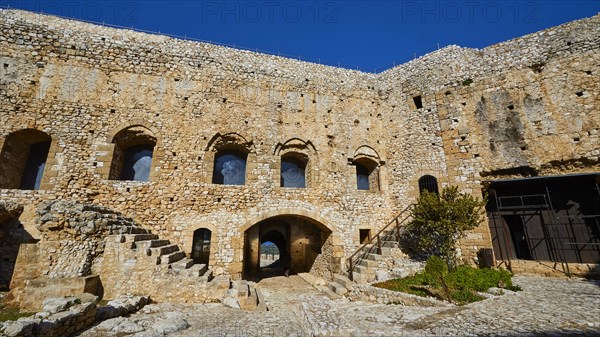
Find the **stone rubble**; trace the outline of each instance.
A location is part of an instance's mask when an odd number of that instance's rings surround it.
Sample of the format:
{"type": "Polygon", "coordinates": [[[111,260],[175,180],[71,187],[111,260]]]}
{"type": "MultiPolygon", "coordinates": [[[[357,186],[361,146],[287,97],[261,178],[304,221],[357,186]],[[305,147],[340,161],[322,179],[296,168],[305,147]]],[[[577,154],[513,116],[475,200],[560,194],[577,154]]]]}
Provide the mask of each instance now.
{"type": "MultiPolygon", "coordinates": [[[[258,283],[271,310],[264,312],[233,310],[221,304],[192,305],[178,304],[151,304],[120,322],[128,321],[140,327],[144,327],[145,331],[132,336],[156,336],[157,332],[152,326],[153,322],[175,317],[190,324],[188,328],[167,334],[167,336],[282,336],[381,336],[507,336],[540,335],[559,336],[570,335],[591,336],[600,335],[600,282],[578,279],[558,279],[533,276],[516,276],[513,281],[524,289],[520,292],[508,292],[499,296],[490,295],[489,299],[463,306],[446,305],[430,306],[369,303],[345,299],[331,300],[298,276],[266,279],[258,283]]],[[[109,333],[96,326],[81,334],[82,337],[117,336],[116,330],[109,333]]]]}

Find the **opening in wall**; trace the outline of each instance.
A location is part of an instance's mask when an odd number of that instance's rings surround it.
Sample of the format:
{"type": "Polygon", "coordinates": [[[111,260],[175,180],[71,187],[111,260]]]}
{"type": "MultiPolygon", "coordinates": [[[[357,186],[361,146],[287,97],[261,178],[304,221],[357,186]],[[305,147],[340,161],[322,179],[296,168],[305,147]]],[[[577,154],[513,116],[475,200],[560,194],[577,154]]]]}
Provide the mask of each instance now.
{"type": "Polygon", "coordinates": [[[356,168],[357,190],[364,190],[379,191],[379,168],[378,164],[374,161],[366,158],[361,158],[353,162],[356,168]]]}
{"type": "Polygon", "coordinates": [[[31,190],[37,190],[41,188],[45,167],[51,144],[51,140],[50,136],[41,131],[29,129],[14,132],[7,137],[4,143],[0,157],[0,188],[31,190]]]}
{"type": "Polygon", "coordinates": [[[418,181],[419,187],[419,192],[422,194],[424,190],[426,190],[431,193],[439,194],[438,183],[437,178],[433,176],[429,175],[425,175],[421,177],[420,177],[418,181]]]}
{"type": "Polygon", "coordinates": [[[212,182],[215,184],[230,185],[245,185],[247,154],[240,151],[233,150],[219,151],[215,157],[212,182]]]}
{"type": "Polygon", "coordinates": [[[419,95],[413,97],[413,101],[415,105],[416,109],[420,109],[423,108],[422,97],[419,95]]]}
{"type": "Polygon", "coordinates": [[[371,230],[369,229],[359,229],[359,240],[360,244],[363,244],[370,240],[371,234],[371,230]]]}
{"type": "Polygon", "coordinates": [[[204,264],[208,265],[210,258],[210,249],[212,232],[208,229],[204,228],[201,228],[194,231],[192,249],[192,259],[194,260],[194,264],[204,264]]]}
{"type": "Polygon", "coordinates": [[[149,179],[152,162],[153,150],[153,146],[149,145],[139,145],[125,149],[123,167],[121,173],[121,180],[144,181],[148,181],[149,179]]]}
{"type": "Polygon", "coordinates": [[[151,131],[142,126],[132,126],[121,131],[112,139],[115,146],[109,175],[109,179],[114,180],[141,181],[149,181],[151,172],[154,153],[154,149],[156,145],[156,138],[151,131]]]}
{"type": "Polygon", "coordinates": [[[305,155],[294,153],[290,153],[283,156],[281,160],[280,186],[285,187],[306,188],[306,173],[307,159],[305,155]]]}

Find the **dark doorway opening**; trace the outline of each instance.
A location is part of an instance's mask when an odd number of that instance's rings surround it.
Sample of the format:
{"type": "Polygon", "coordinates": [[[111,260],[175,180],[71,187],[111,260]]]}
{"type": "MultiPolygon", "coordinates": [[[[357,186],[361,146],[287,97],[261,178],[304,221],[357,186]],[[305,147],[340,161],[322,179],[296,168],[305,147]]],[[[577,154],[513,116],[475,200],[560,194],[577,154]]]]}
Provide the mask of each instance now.
{"type": "Polygon", "coordinates": [[[39,240],[34,239],[25,229],[23,225],[18,218],[20,211],[13,216],[4,216],[0,215],[0,291],[9,291],[11,280],[14,273],[18,255],[21,245],[35,243],[39,240]]]}
{"type": "Polygon", "coordinates": [[[531,252],[529,247],[525,229],[522,217],[517,215],[507,215],[502,217],[506,223],[510,233],[513,245],[516,258],[519,259],[531,260],[532,258],[531,252]]]}
{"type": "Polygon", "coordinates": [[[325,257],[324,250],[332,253],[333,248],[330,238],[331,231],[321,224],[311,219],[299,216],[289,215],[283,215],[270,218],[262,221],[249,228],[245,233],[243,268],[243,279],[258,280],[270,277],[295,274],[305,272],[313,272],[318,275],[330,272],[331,268],[331,260],[325,257]],[[261,261],[267,258],[265,250],[276,251],[280,254],[277,261],[261,261]]]}
{"type": "Polygon", "coordinates": [[[195,264],[209,264],[210,257],[211,231],[205,228],[195,230],[194,232],[192,250],[192,258],[195,264]]]}

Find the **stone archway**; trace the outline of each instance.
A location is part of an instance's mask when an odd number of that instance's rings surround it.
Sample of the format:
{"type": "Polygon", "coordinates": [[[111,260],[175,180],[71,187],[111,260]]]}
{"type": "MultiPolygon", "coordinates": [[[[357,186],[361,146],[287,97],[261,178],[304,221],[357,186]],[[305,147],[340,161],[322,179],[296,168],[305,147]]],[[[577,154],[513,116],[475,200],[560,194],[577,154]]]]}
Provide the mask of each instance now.
{"type": "Polygon", "coordinates": [[[332,257],[334,249],[331,230],[321,223],[308,217],[296,215],[278,215],[260,221],[248,228],[244,233],[243,279],[259,279],[272,276],[281,275],[285,273],[293,274],[307,272],[330,279],[332,273],[336,271],[337,266],[334,265],[332,257]],[[268,273],[260,267],[260,245],[267,241],[271,241],[277,246],[280,252],[280,269],[276,270],[271,269],[268,273]]]}

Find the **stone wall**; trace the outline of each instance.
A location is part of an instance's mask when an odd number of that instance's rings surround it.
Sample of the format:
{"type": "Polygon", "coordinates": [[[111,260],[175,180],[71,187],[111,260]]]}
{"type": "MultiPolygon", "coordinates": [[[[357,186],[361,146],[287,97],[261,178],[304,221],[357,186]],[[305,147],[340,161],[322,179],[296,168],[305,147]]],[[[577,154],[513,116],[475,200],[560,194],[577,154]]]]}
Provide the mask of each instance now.
{"type": "MultiPolygon", "coordinates": [[[[40,191],[0,189],[1,200],[36,205],[47,200],[62,199],[98,204],[128,215],[147,229],[191,251],[190,237],[197,228],[211,228],[216,251],[211,251],[211,265],[239,275],[242,269],[245,230],[263,220],[280,215],[296,215],[312,219],[330,229],[334,253],[329,260],[336,266],[357,247],[358,228],[379,229],[418,197],[418,178],[425,174],[437,176],[441,185],[455,184],[475,194],[480,194],[482,177],[509,176],[527,166],[542,174],[598,170],[598,92],[600,16],[577,21],[479,50],[450,46],[377,75],[166,37],[110,28],[15,10],[0,10],[0,147],[11,133],[28,128],[45,132],[52,140],[40,191]],[[115,153],[120,153],[113,142],[121,130],[140,127],[156,142],[149,182],[108,180],[115,153]],[[211,184],[215,152],[234,144],[248,152],[246,183],[242,187],[211,184]],[[291,149],[308,156],[308,188],[279,188],[280,156],[291,149]],[[364,158],[376,163],[380,189],[357,190],[354,161],[364,158]],[[416,108],[415,97],[420,96],[423,108],[416,108]]],[[[471,261],[480,247],[491,247],[488,225],[484,224],[463,240],[463,257],[471,261]]]]}
{"type": "Polygon", "coordinates": [[[8,290],[15,267],[20,246],[25,243],[31,243],[33,239],[20,222],[19,218],[23,211],[23,206],[13,203],[6,203],[0,202],[0,291],[4,291],[8,290]]]}

